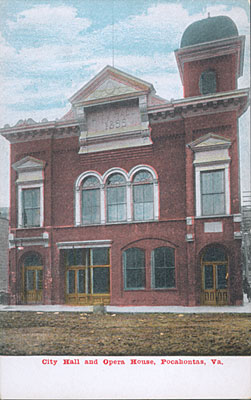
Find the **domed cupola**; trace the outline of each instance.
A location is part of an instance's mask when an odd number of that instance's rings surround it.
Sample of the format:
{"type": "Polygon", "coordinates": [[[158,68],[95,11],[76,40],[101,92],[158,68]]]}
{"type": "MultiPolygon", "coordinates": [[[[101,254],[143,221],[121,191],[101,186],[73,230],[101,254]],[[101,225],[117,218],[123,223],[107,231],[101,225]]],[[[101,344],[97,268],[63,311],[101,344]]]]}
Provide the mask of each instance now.
{"type": "Polygon", "coordinates": [[[201,95],[207,95],[219,92],[224,92],[233,90],[237,88],[237,80],[242,74],[243,66],[244,44],[245,39],[244,36],[239,36],[237,27],[230,17],[224,16],[220,16],[212,17],[208,16],[208,18],[194,22],[186,28],[182,36],[180,47],[175,53],[184,89],[184,97],[189,97],[201,95]]]}
{"type": "Polygon", "coordinates": [[[238,32],[237,28],[235,24],[229,17],[225,16],[218,16],[214,17],[209,17],[205,19],[195,22],[188,26],[183,34],[180,47],[182,48],[188,46],[197,45],[203,43],[210,42],[227,38],[234,37],[238,36],[238,32]]]}

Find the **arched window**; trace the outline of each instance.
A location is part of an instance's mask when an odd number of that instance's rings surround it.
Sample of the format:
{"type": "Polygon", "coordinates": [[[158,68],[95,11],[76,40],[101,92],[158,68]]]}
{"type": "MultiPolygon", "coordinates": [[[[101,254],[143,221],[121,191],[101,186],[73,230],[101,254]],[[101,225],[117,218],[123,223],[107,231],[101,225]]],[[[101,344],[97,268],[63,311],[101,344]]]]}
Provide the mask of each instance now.
{"type": "Polygon", "coordinates": [[[152,255],[152,284],[153,288],[170,288],[175,287],[175,252],[173,248],[169,247],[160,247],[153,250],[152,255]]]}
{"type": "Polygon", "coordinates": [[[124,289],[145,289],[145,254],[144,250],[137,248],[130,248],[123,252],[124,279],[124,289]]]}
{"type": "Polygon", "coordinates": [[[203,71],[200,77],[199,84],[200,93],[202,94],[206,94],[215,93],[216,91],[216,74],[214,70],[205,70],[207,71],[203,71]]]}
{"type": "Polygon", "coordinates": [[[133,219],[136,221],[141,221],[152,220],[154,217],[154,199],[153,182],[153,178],[149,171],[141,170],[134,175],[133,182],[133,219]]]}
{"type": "Polygon", "coordinates": [[[100,187],[99,180],[94,176],[89,176],[84,179],[82,186],[82,224],[96,224],[100,223],[100,187]]]}
{"type": "Polygon", "coordinates": [[[114,173],[108,177],[106,184],[106,195],[107,217],[107,222],[115,222],[126,221],[127,217],[126,202],[126,180],[122,175],[118,173],[114,173]]]}

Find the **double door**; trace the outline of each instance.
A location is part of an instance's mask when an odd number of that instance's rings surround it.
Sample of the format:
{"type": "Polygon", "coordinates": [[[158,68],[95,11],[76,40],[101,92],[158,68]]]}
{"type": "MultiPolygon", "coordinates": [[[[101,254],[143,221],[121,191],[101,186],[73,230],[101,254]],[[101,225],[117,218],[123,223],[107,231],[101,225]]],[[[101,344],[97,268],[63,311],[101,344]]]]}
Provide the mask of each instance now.
{"type": "Polygon", "coordinates": [[[216,305],[228,305],[228,267],[227,262],[203,262],[202,265],[202,304],[215,306],[216,305]]]}

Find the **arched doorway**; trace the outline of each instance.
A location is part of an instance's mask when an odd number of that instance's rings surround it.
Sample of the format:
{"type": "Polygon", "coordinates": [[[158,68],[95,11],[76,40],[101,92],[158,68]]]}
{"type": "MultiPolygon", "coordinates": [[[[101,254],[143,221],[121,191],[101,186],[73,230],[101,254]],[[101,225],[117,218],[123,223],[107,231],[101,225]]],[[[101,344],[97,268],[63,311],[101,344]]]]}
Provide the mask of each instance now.
{"type": "Polygon", "coordinates": [[[228,258],[225,250],[222,246],[216,245],[211,245],[204,250],[202,254],[201,260],[202,278],[202,294],[201,303],[205,305],[228,305],[228,258]]]}
{"type": "Polygon", "coordinates": [[[43,295],[43,265],[41,256],[37,253],[32,252],[24,256],[22,263],[22,302],[28,304],[37,304],[42,303],[43,295]]]}

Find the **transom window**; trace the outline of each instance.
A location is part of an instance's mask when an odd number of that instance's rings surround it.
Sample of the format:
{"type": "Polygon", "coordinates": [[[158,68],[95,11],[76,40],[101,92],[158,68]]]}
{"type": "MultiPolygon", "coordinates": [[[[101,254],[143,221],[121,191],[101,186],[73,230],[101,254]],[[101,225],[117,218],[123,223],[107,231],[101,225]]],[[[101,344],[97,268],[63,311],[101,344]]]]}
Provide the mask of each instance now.
{"type": "Polygon", "coordinates": [[[82,187],[82,224],[96,224],[100,223],[100,185],[98,179],[94,176],[89,176],[84,179],[82,187]]]}
{"type": "Polygon", "coordinates": [[[28,189],[23,189],[22,192],[23,217],[23,226],[26,227],[33,227],[40,226],[40,188],[30,188],[28,189]]]}
{"type": "Polygon", "coordinates": [[[208,94],[215,93],[216,91],[216,74],[214,70],[207,70],[201,73],[199,84],[200,93],[203,94],[208,94]]]}
{"type": "Polygon", "coordinates": [[[124,285],[125,289],[141,289],[145,288],[145,254],[144,250],[137,248],[131,248],[123,252],[124,275],[124,285]]]}
{"type": "Polygon", "coordinates": [[[224,170],[217,170],[215,171],[209,171],[201,172],[201,195],[202,211],[202,215],[217,215],[225,213],[225,191],[224,174],[224,170]]]}
{"type": "Polygon", "coordinates": [[[154,212],[154,202],[153,183],[153,179],[151,174],[147,171],[141,171],[136,173],[133,180],[133,204],[134,220],[139,221],[152,220],[154,212]]]}
{"type": "Polygon", "coordinates": [[[126,214],[126,182],[124,177],[120,174],[115,174],[109,176],[106,183],[107,189],[106,187],[107,199],[107,221],[112,222],[125,221],[127,217],[126,214]]]}
{"type": "Polygon", "coordinates": [[[170,288],[175,287],[175,260],[174,249],[170,247],[160,247],[153,250],[152,255],[152,284],[154,288],[170,288]]]}

